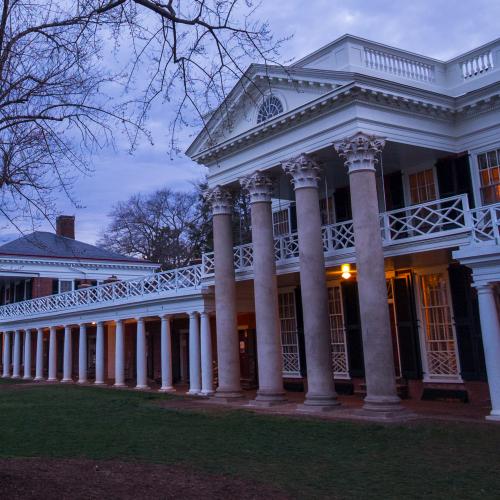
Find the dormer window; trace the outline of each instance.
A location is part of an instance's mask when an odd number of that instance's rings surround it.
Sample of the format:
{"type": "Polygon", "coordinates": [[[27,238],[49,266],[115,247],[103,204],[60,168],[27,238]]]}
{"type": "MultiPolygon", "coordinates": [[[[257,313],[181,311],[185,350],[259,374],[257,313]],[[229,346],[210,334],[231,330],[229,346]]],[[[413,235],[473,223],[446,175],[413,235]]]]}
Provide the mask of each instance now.
{"type": "Polygon", "coordinates": [[[283,104],[278,97],[271,95],[265,98],[260,107],[257,117],[257,123],[259,124],[268,120],[284,112],[283,104]]]}

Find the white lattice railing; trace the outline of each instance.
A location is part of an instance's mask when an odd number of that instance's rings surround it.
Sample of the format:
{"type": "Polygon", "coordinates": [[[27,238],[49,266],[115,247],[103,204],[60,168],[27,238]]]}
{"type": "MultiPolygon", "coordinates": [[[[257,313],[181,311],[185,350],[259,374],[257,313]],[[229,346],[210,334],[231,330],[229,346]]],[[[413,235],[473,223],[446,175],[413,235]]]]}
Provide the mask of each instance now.
{"type": "Polygon", "coordinates": [[[386,212],[380,215],[382,236],[384,245],[389,245],[395,242],[399,242],[403,239],[409,241],[421,240],[445,233],[450,234],[463,231],[471,228],[470,210],[468,204],[467,194],[441,199],[386,212]]]}
{"type": "Polygon", "coordinates": [[[0,307],[0,318],[5,319],[20,316],[29,316],[63,310],[70,310],[81,307],[115,302],[136,297],[143,298],[159,293],[200,287],[202,276],[202,265],[196,265],[154,274],[138,279],[114,282],[96,286],[5,305],[0,307]]]}
{"type": "Polygon", "coordinates": [[[471,215],[473,227],[473,240],[475,243],[479,243],[487,241],[492,241],[500,245],[500,234],[499,230],[500,222],[500,203],[496,204],[471,210],[471,215]]]}
{"type": "Polygon", "coordinates": [[[480,54],[477,54],[459,63],[464,80],[483,75],[494,67],[492,51],[488,50],[480,54]]]}
{"type": "Polygon", "coordinates": [[[364,52],[365,66],[378,71],[385,72],[415,80],[427,82],[435,82],[435,70],[434,65],[417,60],[404,57],[387,52],[368,47],[364,47],[364,52]]]}

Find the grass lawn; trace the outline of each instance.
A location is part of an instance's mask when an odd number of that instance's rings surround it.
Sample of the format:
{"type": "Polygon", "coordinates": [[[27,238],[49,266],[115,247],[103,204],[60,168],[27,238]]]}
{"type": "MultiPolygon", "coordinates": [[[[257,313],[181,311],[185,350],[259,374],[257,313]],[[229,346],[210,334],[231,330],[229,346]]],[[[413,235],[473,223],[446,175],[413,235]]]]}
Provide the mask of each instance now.
{"type": "Polygon", "coordinates": [[[205,473],[224,474],[277,487],[294,497],[377,498],[500,498],[500,426],[480,424],[440,423],[417,423],[394,426],[357,423],[332,422],[257,415],[242,411],[196,411],[166,409],[158,404],[168,396],[155,394],[72,386],[9,387],[3,384],[0,393],[0,458],[22,457],[85,458],[91,459],[136,461],[186,466],[205,473]]]}

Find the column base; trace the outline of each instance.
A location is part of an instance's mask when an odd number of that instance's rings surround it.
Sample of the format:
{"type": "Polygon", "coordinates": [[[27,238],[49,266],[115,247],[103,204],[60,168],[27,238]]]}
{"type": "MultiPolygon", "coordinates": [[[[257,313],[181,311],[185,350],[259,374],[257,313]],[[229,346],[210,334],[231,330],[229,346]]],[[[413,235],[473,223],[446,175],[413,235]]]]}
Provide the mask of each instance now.
{"type": "Polygon", "coordinates": [[[126,387],[126,384],[124,383],[115,383],[114,382],[113,387],[120,388],[126,387]]]}
{"type": "Polygon", "coordinates": [[[49,382],[53,383],[58,382],[58,379],[56,378],[49,378],[48,377],[47,382],[49,382]]]}
{"type": "Polygon", "coordinates": [[[12,378],[15,379],[19,379],[22,377],[19,375],[12,375],[11,379],[12,378]]]}
{"type": "Polygon", "coordinates": [[[397,396],[366,396],[364,399],[364,403],[362,409],[366,411],[377,412],[397,412],[405,410],[401,403],[401,399],[397,396]]]}
{"type": "Polygon", "coordinates": [[[254,406],[267,407],[284,404],[287,402],[284,392],[270,393],[271,392],[258,391],[255,399],[249,402],[249,406],[254,406]]]}
{"type": "Polygon", "coordinates": [[[105,385],[105,382],[103,381],[96,381],[95,380],[94,385],[98,385],[100,386],[105,385]]]}
{"type": "Polygon", "coordinates": [[[340,407],[340,403],[337,399],[336,395],[314,395],[306,394],[305,400],[303,404],[297,405],[297,410],[305,412],[317,412],[330,411],[336,409],[340,407]]]}
{"type": "Polygon", "coordinates": [[[36,376],[34,379],[34,381],[42,381],[45,379],[41,376],[36,376]]]}
{"type": "Polygon", "coordinates": [[[23,376],[23,380],[30,380],[33,378],[30,376],[23,376]]]}
{"type": "Polygon", "coordinates": [[[74,383],[74,380],[72,379],[68,379],[64,378],[59,382],[66,384],[74,383]]]}
{"type": "Polygon", "coordinates": [[[200,393],[200,395],[206,397],[210,397],[214,395],[215,393],[215,391],[213,390],[202,390],[200,393]]]}
{"type": "Polygon", "coordinates": [[[158,392],[167,393],[172,393],[176,392],[176,389],[172,386],[162,386],[158,391],[158,392]]]}
{"type": "Polygon", "coordinates": [[[136,385],[135,388],[135,390],[146,390],[151,388],[147,385],[136,385]]]}
{"type": "Polygon", "coordinates": [[[191,389],[185,394],[189,395],[194,396],[200,395],[201,390],[199,389],[191,389]]]}
{"type": "Polygon", "coordinates": [[[3,373],[2,378],[10,378],[10,375],[8,374],[4,374],[3,373]]]}
{"type": "Polygon", "coordinates": [[[80,380],[80,379],[76,382],[81,385],[88,384],[88,380],[86,379],[80,380]]]}
{"type": "Polygon", "coordinates": [[[242,392],[238,391],[226,391],[217,389],[212,399],[215,402],[229,403],[243,399],[244,399],[242,392]]]}
{"type": "Polygon", "coordinates": [[[492,411],[490,414],[485,417],[486,420],[496,422],[500,422],[500,411],[492,411]]]}

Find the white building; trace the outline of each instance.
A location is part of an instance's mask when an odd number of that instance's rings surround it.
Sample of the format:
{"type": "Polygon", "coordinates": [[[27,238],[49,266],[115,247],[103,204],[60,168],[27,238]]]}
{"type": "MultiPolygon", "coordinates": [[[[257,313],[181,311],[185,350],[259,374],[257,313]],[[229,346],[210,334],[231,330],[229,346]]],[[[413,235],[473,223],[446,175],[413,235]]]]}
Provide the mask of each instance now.
{"type": "MultiPolygon", "coordinates": [[[[69,340],[73,326],[80,325],[80,338],[85,339],[86,325],[96,320],[108,341],[97,362],[108,366],[107,376],[123,385],[127,337],[136,339],[136,385],[143,387],[158,374],[166,391],[171,389],[173,379],[189,379],[191,393],[211,394],[213,387],[213,359],[217,367],[217,396],[226,399],[240,396],[242,385],[258,387],[257,404],[279,404],[284,398],[284,388],[306,389],[303,409],[329,409],[337,406],[336,391],[366,393],[364,413],[374,415],[397,415],[401,407],[398,396],[423,398],[457,397],[477,403],[491,398],[491,419],[500,419],[500,331],[497,308],[499,275],[500,145],[500,39],[445,62],[346,35],[288,67],[252,65],[188,150],[188,156],[209,168],[210,200],[214,211],[214,254],[204,254],[203,264],[130,282],[91,287],[75,301],[75,292],[61,295],[58,303],[42,305],[33,300],[21,306],[1,308],[1,326],[7,340],[14,330],[20,346],[23,332],[50,327],[51,337],[63,326],[69,340]],[[232,192],[242,187],[250,193],[253,243],[233,248],[231,222],[232,192]]],[[[71,380],[72,368],[69,346],[63,376],[71,380]]],[[[49,378],[56,378],[55,360],[49,368],[49,378]]],[[[85,347],[79,363],[85,366],[85,347]]]]}

